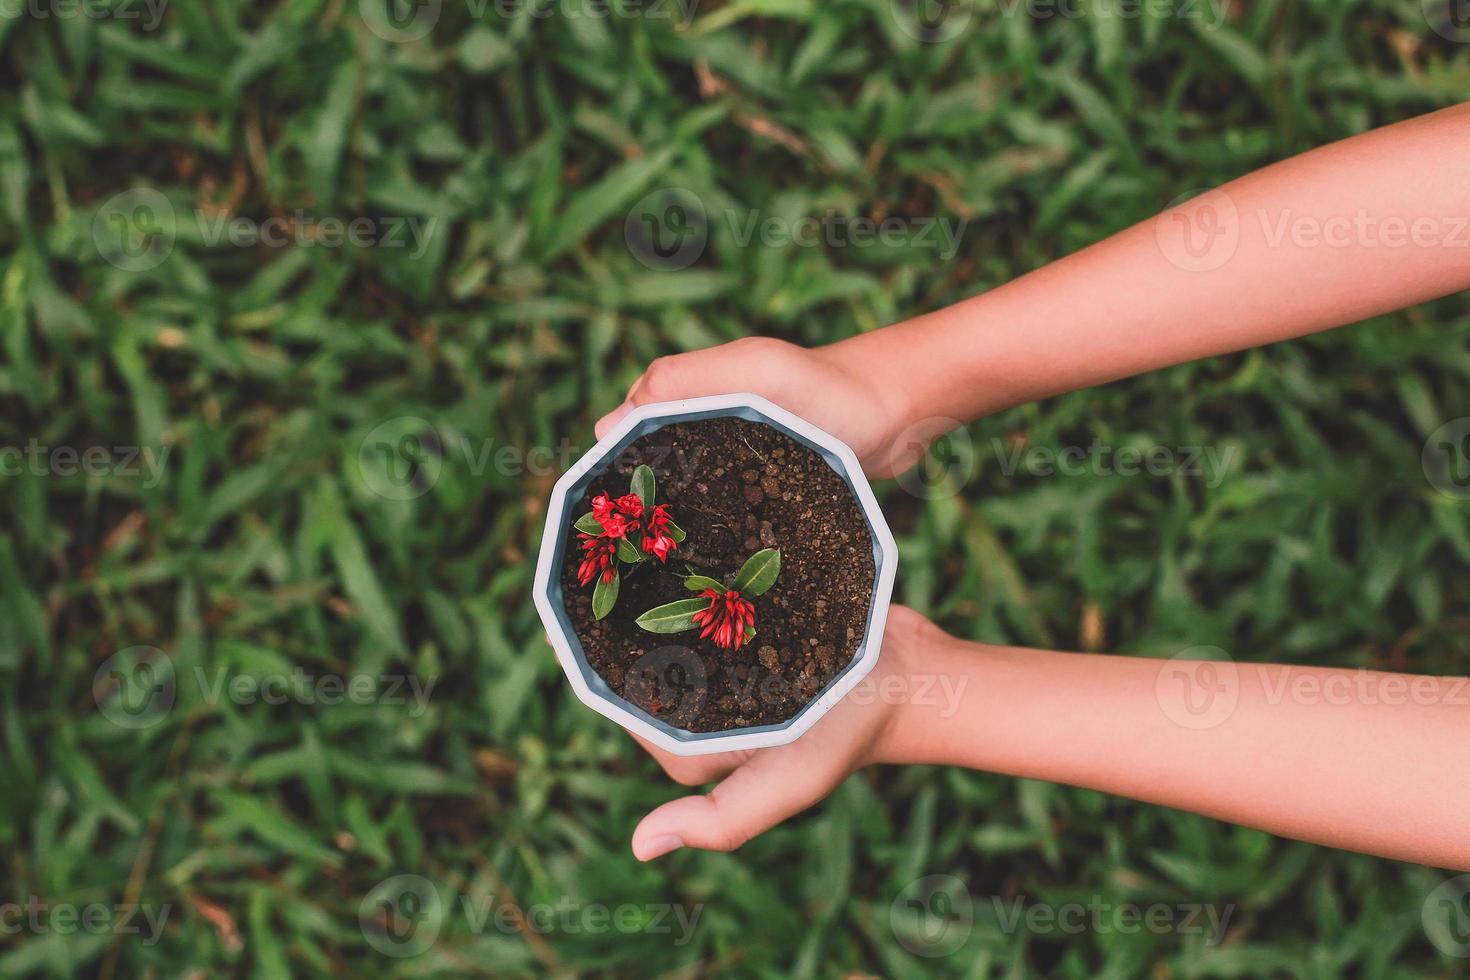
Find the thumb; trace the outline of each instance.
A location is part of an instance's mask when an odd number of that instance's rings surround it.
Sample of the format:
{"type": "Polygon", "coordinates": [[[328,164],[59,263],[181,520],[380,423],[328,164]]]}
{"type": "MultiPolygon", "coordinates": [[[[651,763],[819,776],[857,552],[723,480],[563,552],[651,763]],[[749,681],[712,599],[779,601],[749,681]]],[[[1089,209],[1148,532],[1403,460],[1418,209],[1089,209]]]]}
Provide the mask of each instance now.
{"type": "Polygon", "coordinates": [[[682,847],[728,852],[824,798],[842,779],[846,770],[833,766],[832,759],[815,767],[810,759],[798,763],[798,755],[782,749],[761,751],[716,786],[708,795],[683,797],[662,805],[645,816],[633,833],[632,850],[639,860],[648,861],[682,847]]]}

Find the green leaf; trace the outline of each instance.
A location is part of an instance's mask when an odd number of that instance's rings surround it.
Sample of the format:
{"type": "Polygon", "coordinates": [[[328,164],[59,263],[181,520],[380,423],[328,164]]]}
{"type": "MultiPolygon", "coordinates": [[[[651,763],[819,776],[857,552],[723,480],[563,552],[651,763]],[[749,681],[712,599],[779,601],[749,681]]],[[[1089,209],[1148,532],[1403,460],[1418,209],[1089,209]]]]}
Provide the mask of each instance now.
{"type": "Polygon", "coordinates": [[[776,581],[780,570],[781,555],[779,549],[763,549],[750,556],[737,574],[731,585],[731,589],[751,596],[758,596],[769,590],[776,581]]]}
{"type": "Polygon", "coordinates": [[[718,593],[722,594],[727,591],[726,587],[716,579],[701,575],[693,575],[685,578],[684,585],[689,591],[701,591],[705,589],[713,589],[718,593]]]}
{"type": "Polygon", "coordinates": [[[653,608],[640,615],[636,621],[641,628],[653,633],[668,634],[683,632],[694,628],[693,615],[710,607],[712,600],[703,597],[679,600],[653,608]]]}
{"type": "Polygon", "coordinates": [[[638,496],[645,508],[650,508],[654,506],[655,492],[655,477],[653,471],[648,465],[644,464],[637,467],[632,475],[631,484],[631,492],[638,496]]]}
{"type": "Polygon", "coordinates": [[[647,555],[643,551],[627,539],[618,539],[617,550],[617,557],[624,562],[631,564],[637,564],[647,559],[647,555]]]}
{"type": "Polygon", "coordinates": [[[581,517],[575,522],[574,527],[579,531],[596,536],[600,536],[604,530],[601,524],[590,511],[581,517]]]}
{"type": "Polygon", "coordinates": [[[620,584],[620,575],[615,572],[613,578],[606,582],[600,574],[593,594],[592,606],[595,619],[601,620],[607,616],[613,608],[617,600],[620,584]]]}
{"type": "Polygon", "coordinates": [[[677,543],[684,541],[686,537],[686,532],[670,520],[666,525],[667,532],[672,539],[677,543]]]}
{"type": "Polygon", "coordinates": [[[745,628],[745,636],[747,641],[754,638],[757,632],[755,627],[751,625],[747,625],[745,628]]]}

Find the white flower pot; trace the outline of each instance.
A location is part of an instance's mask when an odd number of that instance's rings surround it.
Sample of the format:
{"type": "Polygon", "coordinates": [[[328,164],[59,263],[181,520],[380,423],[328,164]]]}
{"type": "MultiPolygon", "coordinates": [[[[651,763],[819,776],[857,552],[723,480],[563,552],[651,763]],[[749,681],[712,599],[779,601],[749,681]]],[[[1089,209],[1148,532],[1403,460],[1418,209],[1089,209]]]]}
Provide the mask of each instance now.
{"type": "Polygon", "coordinates": [[[774,746],[791,742],[809,729],[871,671],[879,656],[897,565],[897,546],[855,455],[841,440],[755,394],[736,393],[645,405],[632,411],[559,479],[551,495],[534,582],[534,600],[548,636],[579,700],[629,731],[674,754],[687,756],[774,746]],[[818,453],[847,482],[865,517],[873,548],[875,574],[865,633],[848,665],[794,717],[782,723],[717,732],[692,732],[674,727],[621,697],[590,667],[564,607],[560,575],[570,549],[575,557],[572,524],[580,514],[575,510],[592,480],[632,442],[671,423],[727,416],[769,424],[818,453]]]}

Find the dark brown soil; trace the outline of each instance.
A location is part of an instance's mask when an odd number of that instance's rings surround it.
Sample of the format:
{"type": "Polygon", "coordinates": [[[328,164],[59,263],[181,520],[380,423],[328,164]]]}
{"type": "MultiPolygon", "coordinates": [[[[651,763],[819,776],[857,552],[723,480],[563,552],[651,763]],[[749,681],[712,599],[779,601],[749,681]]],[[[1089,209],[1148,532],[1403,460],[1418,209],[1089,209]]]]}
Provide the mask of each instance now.
{"type": "Polygon", "coordinates": [[[568,550],[561,577],[566,609],[593,669],[622,697],[678,728],[705,733],[788,721],[849,663],[863,638],[875,575],[871,539],[859,505],[843,480],[818,454],[771,426],[732,417],[669,425],[634,442],[590,486],[585,497],[571,508],[564,530],[568,550]],[[600,623],[591,614],[592,587],[575,582],[580,557],[571,523],[591,509],[591,499],[603,491],[614,497],[627,493],[632,469],[645,462],[656,472],[656,503],[669,503],[672,518],[688,535],[662,566],[655,559],[637,566],[620,565],[622,579],[616,608],[600,623]],[[695,595],[682,586],[686,575],[703,574],[728,583],[749,555],[768,546],[782,550],[781,572],[771,590],[755,599],[757,635],[738,650],[721,649],[694,631],[670,635],[649,634],[634,623],[649,608],[695,595]]]}

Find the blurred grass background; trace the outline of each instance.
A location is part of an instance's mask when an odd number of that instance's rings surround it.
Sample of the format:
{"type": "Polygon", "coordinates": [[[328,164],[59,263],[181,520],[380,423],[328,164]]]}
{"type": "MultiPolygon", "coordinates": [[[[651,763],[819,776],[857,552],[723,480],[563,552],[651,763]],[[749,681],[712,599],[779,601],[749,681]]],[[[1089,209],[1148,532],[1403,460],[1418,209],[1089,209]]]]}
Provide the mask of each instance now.
{"type": "MultiPolygon", "coordinates": [[[[60,460],[0,478],[0,901],[139,903],[171,912],[162,940],[31,928],[0,936],[0,974],[125,977],[463,974],[493,976],[1425,977],[1466,973],[1426,938],[1420,908],[1445,873],[1304,845],[1098,794],[974,773],[920,768],[863,772],[820,807],[731,855],[684,854],[641,867],[626,846],[638,816],[679,792],[621,732],[575,702],[545,644],[527,593],[552,469],[526,449],[590,446],[592,425],[652,357],[756,333],[819,344],[973,295],[1150,215],[1175,198],[1313,146],[1458,101],[1470,87],[1470,49],[1436,32],[1413,0],[1170,4],[1130,18],[1088,1],[1040,18],[985,2],[943,43],[922,43],[888,2],[715,2],[596,17],[582,4],[427,2],[387,20],[372,0],[178,0],[151,27],[149,6],[110,2],[97,17],[43,0],[0,7],[0,445],[166,451],[157,480],[118,464],[69,476],[60,460]],[[670,185],[743,215],[969,220],[952,259],[918,243],[854,247],[740,244],[717,222],[700,259],[679,272],[648,267],[626,245],[623,218],[642,195],[670,185]],[[519,905],[676,903],[702,912],[691,942],[648,931],[473,929],[454,900],[431,948],[409,959],[379,953],[358,918],[375,886],[402,872],[427,877],[441,893],[519,905]],[[1236,907],[1224,945],[1199,935],[1003,930],[988,900],[1207,903],[1236,907]],[[310,675],[407,674],[435,686],[427,707],[209,702],[188,677],[282,675],[300,666],[310,675]],[[976,900],[973,933],[953,956],[916,958],[893,931],[889,906],[916,877],[961,876],[976,900]],[[140,644],[163,650],[179,678],[173,708],[139,729],[113,724],[93,699],[114,653],[140,644]],[[372,244],[214,242],[198,230],[224,218],[315,224],[368,217],[372,244]],[[374,430],[421,436],[433,426],[422,453],[438,479],[397,501],[361,450],[374,430]]],[[[1419,456],[1426,435],[1470,404],[1470,309],[1460,296],[1325,336],[1189,366],[1008,412],[970,427],[978,467],[951,496],[878,488],[903,549],[898,598],[976,640],[1160,654],[1215,643],[1238,658],[1468,673],[1470,509],[1426,483],[1419,456]],[[1235,450],[1216,487],[1187,476],[1006,476],[997,448],[1087,446],[1116,444],[1235,450]]]]}

